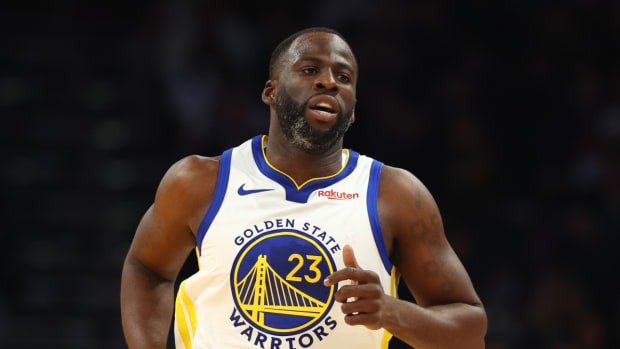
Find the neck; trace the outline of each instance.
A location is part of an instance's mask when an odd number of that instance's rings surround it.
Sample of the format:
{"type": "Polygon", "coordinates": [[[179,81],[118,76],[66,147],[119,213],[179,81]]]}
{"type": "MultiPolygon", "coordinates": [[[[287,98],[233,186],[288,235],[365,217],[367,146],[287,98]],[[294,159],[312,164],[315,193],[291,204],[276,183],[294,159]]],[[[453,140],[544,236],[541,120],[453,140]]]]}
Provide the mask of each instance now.
{"type": "Polygon", "coordinates": [[[266,153],[267,159],[274,167],[290,176],[299,185],[312,178],[324,177],[332,175],[338,172],[342,167],[342,139],[333,147],[324,152],[317,154],[310,153],[298,148],[289,142],[281,132],[270,132],[266,147],[266,153]]]}

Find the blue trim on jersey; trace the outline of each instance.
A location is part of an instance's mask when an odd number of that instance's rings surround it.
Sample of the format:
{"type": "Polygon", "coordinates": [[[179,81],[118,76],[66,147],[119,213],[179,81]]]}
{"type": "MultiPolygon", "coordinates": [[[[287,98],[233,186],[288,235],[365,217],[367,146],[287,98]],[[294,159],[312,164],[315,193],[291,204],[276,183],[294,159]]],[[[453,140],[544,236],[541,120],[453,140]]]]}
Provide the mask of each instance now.
{"type": "Polygon", "coordinates": [[[390,274],[393,267],[388,255],[379,218],[377,205],[378,199],[378,192],[380,180],[381,169],[384,164],[374,159],[371,166],[367,196],[367,208],[374,238],[381,258],[387,273],[390,274]]]}
{"type": "Polygon", "coordinates": [[[286,200],[299,203],[307,203],[309,196],[315,191],[332,185],[346,177],[356,168],[357,162],[360,154],[349,149],[349,158],[347,163],[340,173],[332,177],[316,179],[309,182],[298,189],[297,185],[293,182],[291,178],[271,167],[266,161],[263,154],[262,143],[263,135],[258,135],[252,139],[252,151],[255,162],[260,171],[266,176],[280,184],[285,190],[286,196],[286,200]]]}
{"type": "Polygon", "coordinates": [[[207,231],[218,212],[224,199],[229,179],[231,161],[232,149],[227,149],[222,155],[220,159],[218,174],[214,194],[208,209],[199,226],[196,236],[198,250],[200,254],[202,242],[207,231]]]}

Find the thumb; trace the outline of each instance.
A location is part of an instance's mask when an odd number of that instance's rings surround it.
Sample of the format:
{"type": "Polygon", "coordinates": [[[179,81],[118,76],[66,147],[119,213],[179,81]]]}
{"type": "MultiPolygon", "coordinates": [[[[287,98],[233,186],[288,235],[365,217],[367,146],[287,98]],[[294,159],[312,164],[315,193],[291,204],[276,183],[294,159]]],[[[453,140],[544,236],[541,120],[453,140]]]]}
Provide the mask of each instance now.
{"type": "Polygon", "coordinates": [[[348,244],[344,246],[343,251],[343,260],[346,267],[361,268],[357,262],[354,253],[353,248],[349,245],[348,244]]]}

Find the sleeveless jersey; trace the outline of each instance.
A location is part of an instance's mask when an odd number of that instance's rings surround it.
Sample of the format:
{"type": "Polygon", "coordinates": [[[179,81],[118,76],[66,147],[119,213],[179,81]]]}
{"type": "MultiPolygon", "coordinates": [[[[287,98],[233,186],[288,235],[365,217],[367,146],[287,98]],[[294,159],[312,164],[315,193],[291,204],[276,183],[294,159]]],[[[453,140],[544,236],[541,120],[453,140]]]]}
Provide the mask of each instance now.
{"type": "Polygon", "coordinates": [[[309,180],[301,185],[269,163],[264,153],[266,136],[257,136],[237,147],[226,151],[221,156],[214,197],[196,233],[199,271],[181,283],[175,305],[175,339],[177,348],[211,349],[243,348],[254,349],[344,348],[371,349],[386,348],[391,335],[383,329],[370,330],[363,326],[346,325],[340,306],[334,299],[337,288],[351,283],[347,280],[328,288],[322,282],[330,274],[344,267],[342,248],[347,244],[351,245],[360,266],[378,273],[384,293],[395,296],[395,270],[388,259],[377,211],[377,196],[382,163],[347,149],[342,150],[343,166],[339,172],[331,176],[309,180]]]}

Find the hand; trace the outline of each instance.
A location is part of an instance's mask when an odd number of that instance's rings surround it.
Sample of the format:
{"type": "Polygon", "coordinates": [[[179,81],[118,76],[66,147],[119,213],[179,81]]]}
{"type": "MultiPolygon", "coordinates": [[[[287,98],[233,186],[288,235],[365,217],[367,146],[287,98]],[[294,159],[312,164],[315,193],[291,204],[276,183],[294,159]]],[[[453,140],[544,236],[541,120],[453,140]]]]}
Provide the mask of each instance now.
{"type": "Polygon", "coordinates": [[[345,316],[345,322],[350,325],[363,325],[372,330],[382,328],[388,313],[387,308],[391,298],[385,294],[381,285],[379,277],[375,272],[362,269],[357,262],[355,258],[353,248],[349,245],[345,245],[343,249],[343,258],[346,268],[337,271],[328,276],[324,281],[324,286],[330,286],[344,280],[352,280],[351,285],[347,285],[340,287],[335,296],[336,301],[343,303],[341,308],[345,316]]]}

